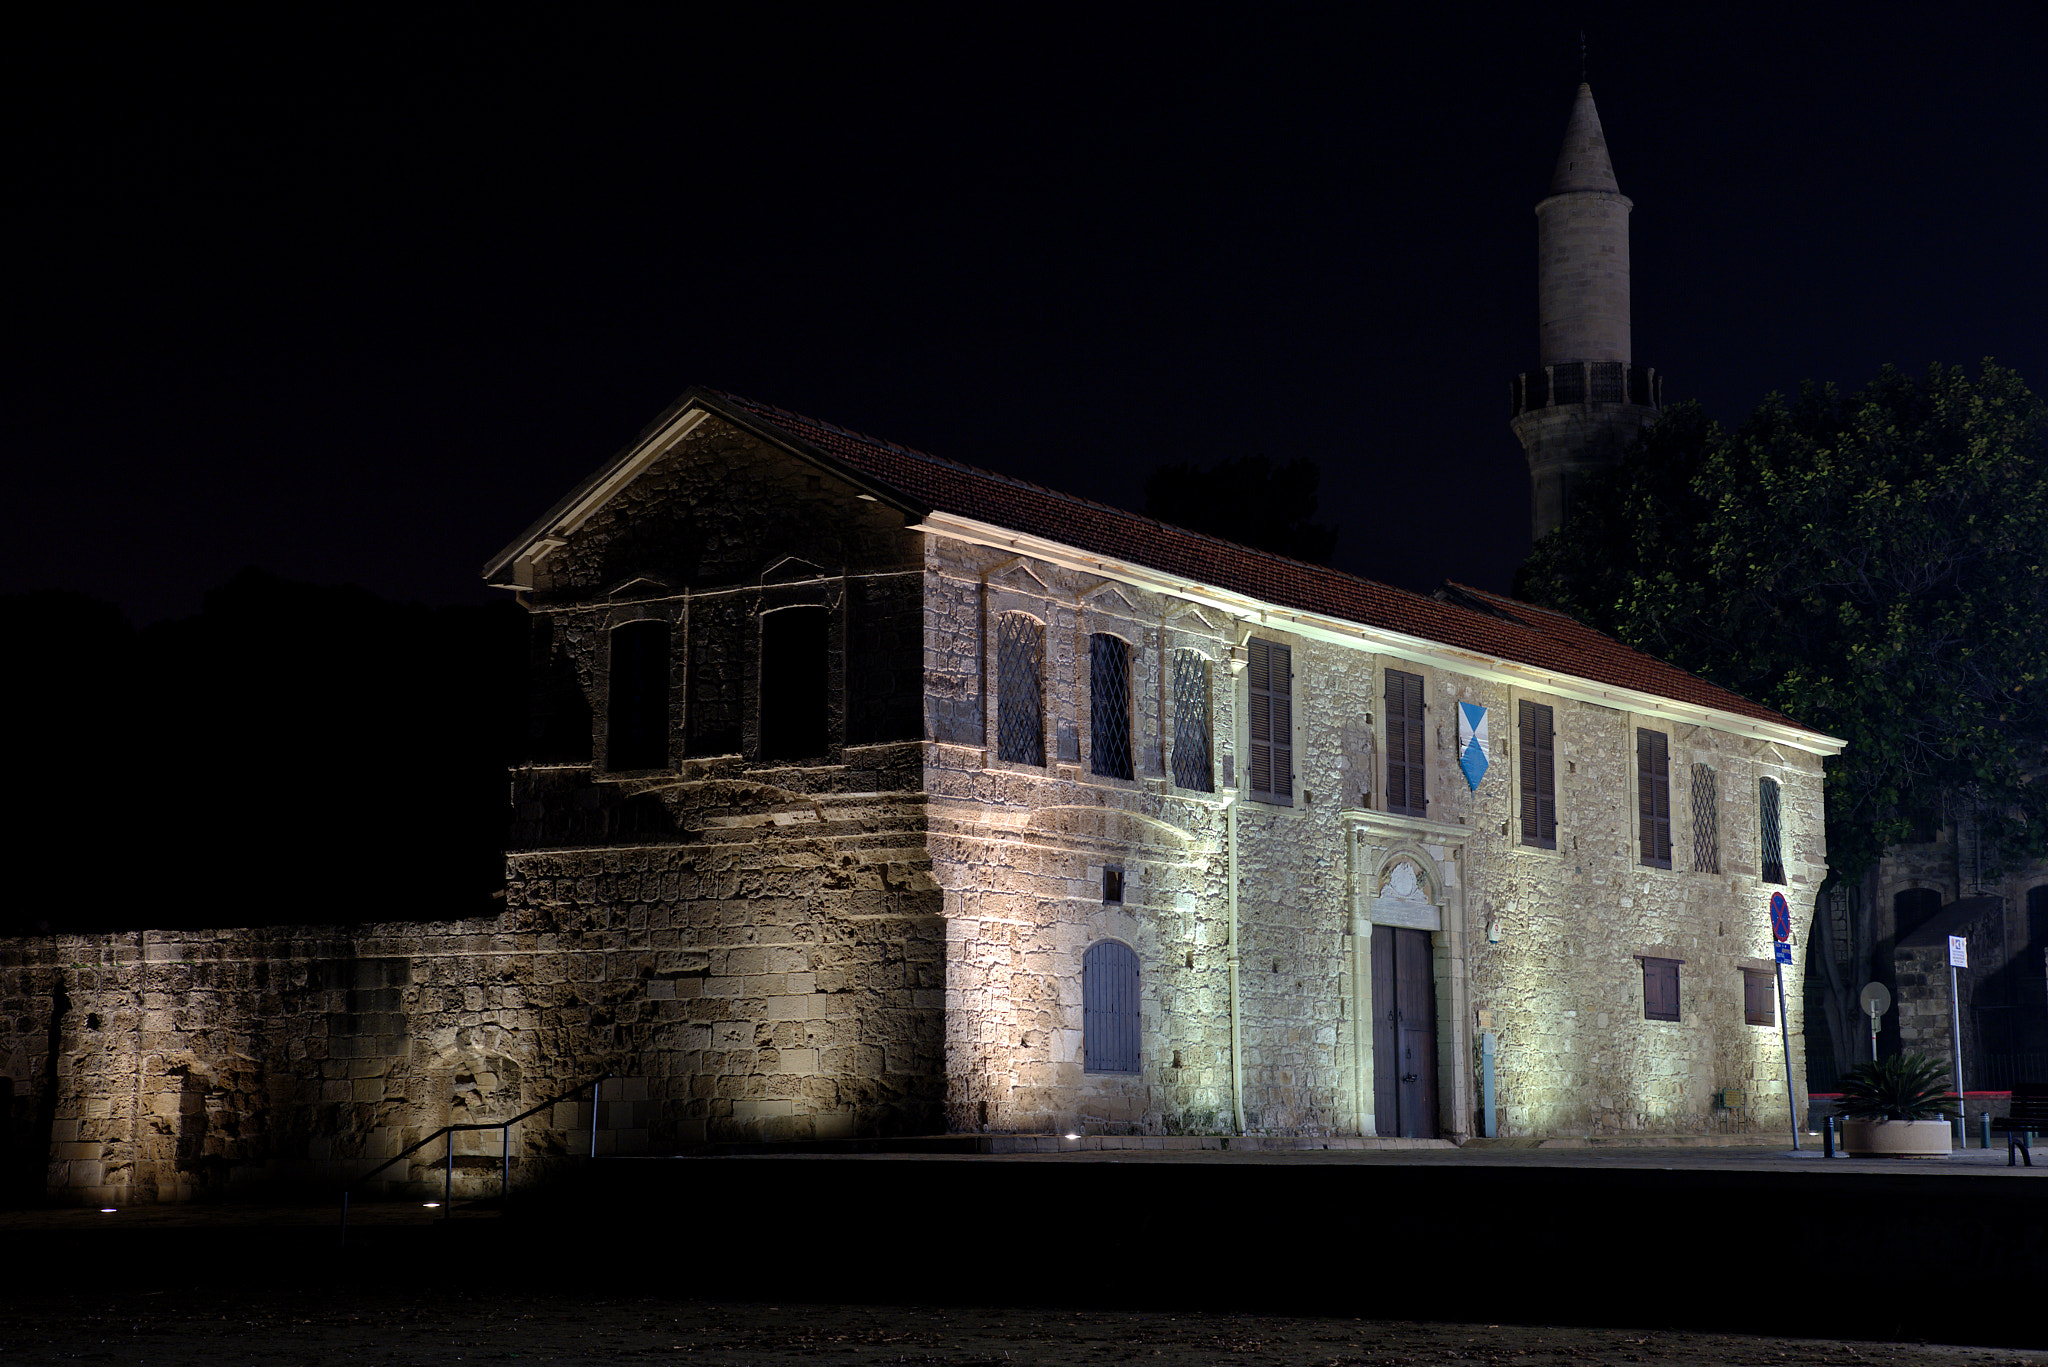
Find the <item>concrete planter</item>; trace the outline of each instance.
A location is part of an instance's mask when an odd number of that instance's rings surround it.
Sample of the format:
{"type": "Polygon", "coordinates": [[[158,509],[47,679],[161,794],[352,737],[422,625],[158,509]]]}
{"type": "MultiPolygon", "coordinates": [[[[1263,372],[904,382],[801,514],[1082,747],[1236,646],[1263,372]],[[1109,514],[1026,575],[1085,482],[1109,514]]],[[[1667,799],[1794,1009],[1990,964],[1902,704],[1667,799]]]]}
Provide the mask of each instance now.
{"type": "Polygon", "coordinates": [[[1916,1158],[1947,1158],[1952,1153],[1951,1124],[1945,1119],[1907,1121],[1845,1118],[1841,1122],[1843,1147],[1850,1155],[1863,1156],[1916,1158]]]}

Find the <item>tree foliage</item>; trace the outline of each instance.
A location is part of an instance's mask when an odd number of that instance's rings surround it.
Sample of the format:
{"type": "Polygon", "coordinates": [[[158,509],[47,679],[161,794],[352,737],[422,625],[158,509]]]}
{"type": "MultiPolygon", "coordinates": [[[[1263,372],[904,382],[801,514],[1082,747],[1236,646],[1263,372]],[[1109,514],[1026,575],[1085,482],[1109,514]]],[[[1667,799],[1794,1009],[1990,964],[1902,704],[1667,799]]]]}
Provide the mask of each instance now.
{"type": "Polygon", "coordinates": [[[1517,579],[1520,596],[1557,608],[1849,743],[1827,767],[1829,865],[1837,875],[1857,875],[1883,850],[1962,802],[2005,849],[2040,856],[2048,842],[2048,486],[2048,410],[2015,373],[1987,361],[1974,379],[1960,367],[1935,366],[1919,379],[1888,369],[1855,394],[1809,382],[1793,397],[1774,395],[1731,433],[1688,405],[1668,411],[1615,470],[1587,483],[1569,520],[1539,543],[1517,579]]]}
{"type": "Polygon", "coordinates": [[[1307,456],[1280,463],[1256,455],[1228,458],[1206,469],[1185,461],[1158,466],[1145,478],[1145,514],[1161,521],[1311,563],[1327,564],[1336,544],[1338,526],[1314,522],[1321,469],[1307,456]]]}

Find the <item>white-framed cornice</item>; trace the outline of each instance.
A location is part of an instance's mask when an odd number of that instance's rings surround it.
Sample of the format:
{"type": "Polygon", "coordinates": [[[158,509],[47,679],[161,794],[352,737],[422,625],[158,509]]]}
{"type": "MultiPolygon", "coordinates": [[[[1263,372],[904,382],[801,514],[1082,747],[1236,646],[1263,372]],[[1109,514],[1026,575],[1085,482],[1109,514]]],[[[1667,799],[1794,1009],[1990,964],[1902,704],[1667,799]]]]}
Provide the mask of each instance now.
{"type": "Polygon", "coordinates": [[[911,528],[926,534],[1026,555],[1072,570],[1117,579],[1143,590],[1213,608],[1239,620],[1347,648],[1433,666],[1508,686],[1532,689],[1596,705],[1710,726],[1726,733],[1784,745],[1821,757],[1841,753],[1846,742],[1826,734],[1572,675],[1322,613],[1273,604],[1242,593],[1021,532],[935,510],[911,528]]]}

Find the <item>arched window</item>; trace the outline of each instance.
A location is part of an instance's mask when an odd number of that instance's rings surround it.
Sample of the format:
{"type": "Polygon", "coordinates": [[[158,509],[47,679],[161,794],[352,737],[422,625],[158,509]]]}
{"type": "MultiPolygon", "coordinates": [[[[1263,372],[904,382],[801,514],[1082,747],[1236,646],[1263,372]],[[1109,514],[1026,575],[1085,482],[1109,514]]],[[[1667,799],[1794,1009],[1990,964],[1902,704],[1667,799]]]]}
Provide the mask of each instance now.
{"type": "Polygon", "coordinates": [[[760,692],[760,755],[762,759],[806,759],[824,757],[829,747],[828,613],[823,606],[798,606],[767,611],[761,616],[760,692]]]}
{"type": "Polygon", "coordinates": [[[998,622],[997,645],[997,722],[998,758],[1002,761],[1035,765],[1044,765],[1043,688],[1044,626],[1024,613],[1003,613],[998,622]]]}
{"type": "Polygon", "coordinates": [[[1139,969],[1136,951],[1120,941],[1102,940],[1089,946],[1083,957],[1084,1037],[1084,1071],[1090,1073],[1138,1073],[1140,1052],[1139,969]]]}
{"type": "Polygon", "coordinates": [[[1090,636],[1091,770],[1095,774],[1128,780],[1134,776],[1132,754],[1131,711],[1130,646],[1125,640],[1105,633],[1090,636]]]}
{"type": "Polygon", "coordinates": [[[670,626],[666,620],[639,620],[621,624],[611,631],[606,732],[606,769],[614,772],[666,767],[669,763],[668,744],[670,669],[670,626]]]}

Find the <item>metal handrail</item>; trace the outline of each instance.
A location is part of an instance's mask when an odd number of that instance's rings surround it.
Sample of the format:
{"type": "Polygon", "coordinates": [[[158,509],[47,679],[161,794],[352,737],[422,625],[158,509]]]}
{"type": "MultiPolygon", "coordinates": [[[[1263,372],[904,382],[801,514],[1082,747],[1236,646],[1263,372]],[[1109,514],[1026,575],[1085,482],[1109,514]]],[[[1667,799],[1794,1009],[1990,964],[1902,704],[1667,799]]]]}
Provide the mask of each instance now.
{"type": "Polygon", "coordinates": [[[342,1191],[341,1240],[345,1244],[351,1194],[354,1189],[442,1136],[447,1136],[444,1174],[443,1219],[448,1218],[452,1203],[453,1135],[459,1131],[500,1129],[502,1134],[501,1198],[509,1193],[509,1127],[543,1110],[580,1093],[587,1085],[592,1094],[591,1135],[590,1157],[596,1157],[600,1089],[602,1082],[616,1076],[607,1072],[537,1104],[506,1121],[456,1123],[442,1126],[366,1173],[359,1175],[342,1191]]]}

